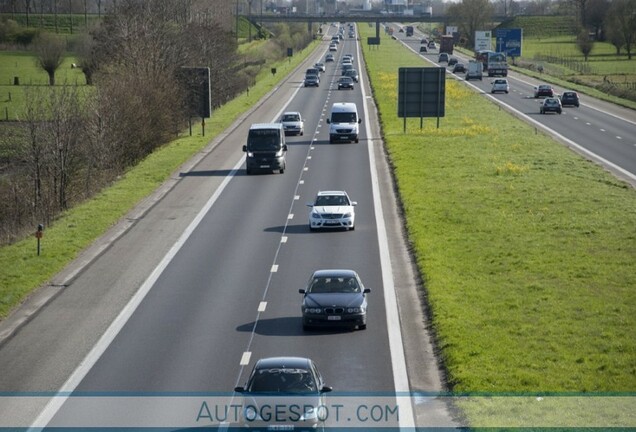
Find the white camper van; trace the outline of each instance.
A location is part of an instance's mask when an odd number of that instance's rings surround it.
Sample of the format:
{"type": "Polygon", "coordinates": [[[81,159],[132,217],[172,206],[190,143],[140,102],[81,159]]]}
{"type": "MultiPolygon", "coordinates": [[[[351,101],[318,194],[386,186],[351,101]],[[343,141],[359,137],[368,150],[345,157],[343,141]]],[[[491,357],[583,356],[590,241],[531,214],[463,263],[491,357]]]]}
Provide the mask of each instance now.
{"type": "Polygon", "coordinates": [[[330,124],[329,135],[331,144],[338,141],[345,141],[358,143],[359,125],[361,122],[361,118],[359,117],[357,107],[355,103],[341,102],[332,104],[331,112],[326,122],[330,124]]]}

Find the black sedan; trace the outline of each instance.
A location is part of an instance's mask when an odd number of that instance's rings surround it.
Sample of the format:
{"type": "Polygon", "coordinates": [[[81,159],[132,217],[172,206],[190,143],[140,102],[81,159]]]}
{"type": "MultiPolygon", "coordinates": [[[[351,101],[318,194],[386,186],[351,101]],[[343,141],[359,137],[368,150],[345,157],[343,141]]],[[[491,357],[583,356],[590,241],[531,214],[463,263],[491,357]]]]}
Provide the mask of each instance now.
{"type": "Polygon", "coordinates": [[[364,287],[357,273],[352,270],[337,269],[335,270],[319,270],[313,273],[309,280],[306,289],[300,289],[299,293],[303,294],[303,301],[301,306],[303,327],[306,330],[314,326],[344,326],[364,330],[367,325],[367,307],[366,294],[370,293],[370,289],[364,287]]]}
{"type": "Polygon", "coordinates": [[[466,72],[466,68],[464,64],[457,62],[453,67],[452,72],[455,73],[464,73],[466,72]]]}
{"type": "Polygon", "coordinates": [[[338,79],[338,90],[343,89],[348,89],[353,90],[354,88],[354,82],[352,78],[348,76],[344,76],[338,79]]]}
{"type": "Polygon", "coordinates": [[[244,387],[236,387],[234,391],[242,394],[244,399],[242,415],[242,421],[246,427],[283,430],[294,430],[303,429],[314,430],[321,425],[321,419],[318,413],[319,407],[325,404],[324,393],[331,392],[332,388],[325,385],[322,377],[315,364],[311,359],[299,357],[271,357],[258,360],[253,369],[244,387]],[[274,416],[271,407],[277,407],[274,416]]]}

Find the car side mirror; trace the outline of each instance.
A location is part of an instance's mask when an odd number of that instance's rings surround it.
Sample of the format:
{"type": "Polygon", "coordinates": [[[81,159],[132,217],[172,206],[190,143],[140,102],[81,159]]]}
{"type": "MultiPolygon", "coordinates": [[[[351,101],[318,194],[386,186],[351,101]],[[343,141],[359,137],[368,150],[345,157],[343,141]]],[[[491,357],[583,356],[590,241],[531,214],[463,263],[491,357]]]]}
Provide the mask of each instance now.
{"type": "Polygon", "coordinates": [[[234,388],[234,391],[238,393],[243,393],[245,392],[245,388],[241,386],[239,386],[234,388]]]}
{"type": "Polygon", "coordinates": [[[328,117],[326,121],[329,125],[331,122],[329,118],[328,117]]]}
{"type": "Polygon", "coordinates": [[[357,206],[357,202],[355,201],[351,201],[350,205],[351,204],[353,206],[357,206]]]}
{"type": "Polygon", "coordinates": [[[302,294],[306,294],[306,290],[304,289],[299,289],[299,293],[302,294]]]}
{"type": "Polygon", "coordinates": [[[363,291],[364,294],[367,294],[371,292],[371,290],[369,288],[365,288],[363,291]]]}
{"type": "Polygon", "coordinates": [[[286,144],[285,143],[282,147],[283,151],[287,151],[288,149],[286,144]]]}
{"type": "Polygon", "coordinates": [[[358,120],[358,123],[361,123],[362,121],[362,120],[360,117],[358,120]]]}
{"type": "Polygon", "coordinates": [[[313,207],[315,205],[312,203],[307,203],[306,205],[309,207],[313,207]]]}
{"type": "Polygon", "coordinates": [[[323,386],[320,391],[322,393],[327,393],[332,391],[333,389],[332,387],[328,386],[323,386]]]}
{"type": "Polygon", "coordinates": [[[242,150],[243,152],[247,152],[247,146],[245,145],[243,145],[242,150]]]}

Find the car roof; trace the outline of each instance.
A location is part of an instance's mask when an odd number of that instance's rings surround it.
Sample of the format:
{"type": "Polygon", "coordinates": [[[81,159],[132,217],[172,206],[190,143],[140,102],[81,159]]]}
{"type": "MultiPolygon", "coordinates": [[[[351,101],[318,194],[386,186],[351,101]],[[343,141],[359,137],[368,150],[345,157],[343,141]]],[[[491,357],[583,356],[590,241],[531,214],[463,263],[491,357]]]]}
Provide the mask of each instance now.
{"type": "Polygon", "coordinates": [[[332,105],[332,112],[357,112],[357,107],[355,103],[351,102],[337,102],[332,105]]]}
{"type": "Polygon", "coordinates": [[[357,273],[353,270],[347,269],[320,269],[322,270],[317,270],[313,273],[313,277],[356,277],[357,273]]]}
{"type": "Polygon", "coordinates": [[[287,111],[282,114],[284,115],[300,115],[300,112],[294,111],[287,111]]]}
{"type": "Polygon", "coordinates": [[[283,126],[279,123],[255,123],[250,126],[250,129],[279,129],[283,126]]]}
{"type": "Polygon", "coordinates": [[[317,195],[320,196],[331,196],[335,195],[342,196],[346,195],[346,192],[344,191],[326,190],[328,191],[319,191],[317,195]]]}
{"type": "Polygon", "coordinates": [[[312,363],[311,359],[300,357],[282,356],[280,357],[275,357],[263,358],[257,361],[255,368],[256,369],[289,368],[310,369],[310,364],[312,363]]]}

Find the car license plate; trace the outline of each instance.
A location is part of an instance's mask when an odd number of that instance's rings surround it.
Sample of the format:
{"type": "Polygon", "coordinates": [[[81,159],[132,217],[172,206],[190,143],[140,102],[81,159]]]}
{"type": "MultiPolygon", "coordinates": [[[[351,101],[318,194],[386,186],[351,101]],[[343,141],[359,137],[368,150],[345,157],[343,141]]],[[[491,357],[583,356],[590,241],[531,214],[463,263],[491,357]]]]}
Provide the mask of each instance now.
{"type": "Polygon", "coordinates": [[[328,316],[328,320],[333,321],[337,321],[341,320],[341,316],[328,316]]]}
{"type": "Polygon", "coordinates": [[[293,431],[294,429],[294,425],[270,425],[269,427],[268,425],[268,430],[281,431],[293,431]]]}
{"type": "Polygon", "coordinates": [[[271,166],[267,165],[260,165],[260,168],[268,168],[271,166]]]}

